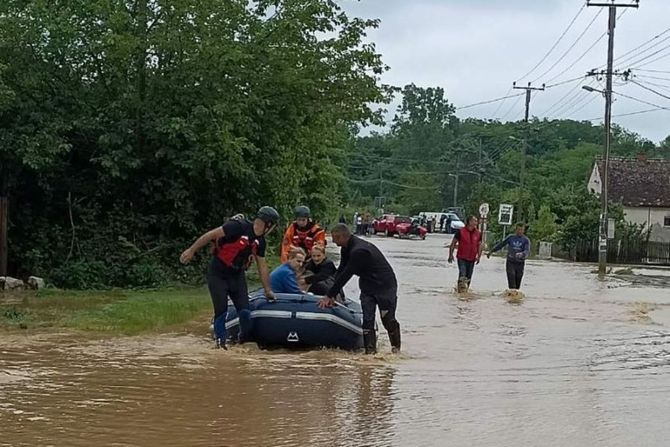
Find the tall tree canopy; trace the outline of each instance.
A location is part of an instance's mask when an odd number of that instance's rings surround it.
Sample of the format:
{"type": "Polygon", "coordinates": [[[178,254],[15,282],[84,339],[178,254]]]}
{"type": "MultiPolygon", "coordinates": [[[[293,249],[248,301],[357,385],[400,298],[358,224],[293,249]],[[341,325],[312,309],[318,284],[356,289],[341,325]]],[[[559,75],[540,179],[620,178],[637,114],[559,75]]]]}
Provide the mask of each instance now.
{"type": "Polygon", "coordinates": [[[0,157],[11,195],[10,256],[14,270],[46,274],[79,262],[112,266],[99,272],[102,284],[125,284],[138,281],[127,276],[135,265],[148,263],[146,252],[154,254],[159,265],[163,256],[175,257],[168,248],[204,229],[219,224],[224,216],[239,211],[251,213],[261,204],[273,204],[284,212],[304,200],[319,214],[336,205],[342,178],[339,168],[352,125],[381,121],[373,106],[387,101],[390,91],[378,81],[385,68],[373,45],[365,41],[366,30],[378,26],[376,21],[348,17],[332,0],[112,0],[36,1],[6,0],[0,6],[0,157]]]}

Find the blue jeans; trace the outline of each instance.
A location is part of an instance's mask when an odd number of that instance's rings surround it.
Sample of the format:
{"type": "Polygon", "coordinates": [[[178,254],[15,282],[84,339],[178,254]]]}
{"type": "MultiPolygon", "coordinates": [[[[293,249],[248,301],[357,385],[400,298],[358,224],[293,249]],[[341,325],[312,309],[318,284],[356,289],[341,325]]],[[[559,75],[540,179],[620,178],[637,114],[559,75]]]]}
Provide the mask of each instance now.
{"type": "Polygon", "coordinates": [[[475,261],[468,261],[461,259],[457,259],[457,261],[459,272],[459,278],[464,277],[471,281],[475,264],[475,261]]]}

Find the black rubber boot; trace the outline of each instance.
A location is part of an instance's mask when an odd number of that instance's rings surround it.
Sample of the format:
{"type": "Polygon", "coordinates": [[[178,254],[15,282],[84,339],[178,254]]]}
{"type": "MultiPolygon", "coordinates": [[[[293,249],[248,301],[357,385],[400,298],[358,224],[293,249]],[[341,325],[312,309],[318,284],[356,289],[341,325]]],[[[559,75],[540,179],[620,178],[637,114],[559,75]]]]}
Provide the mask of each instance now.
{"type": "Polygon", "coordinates": [[[365,350],[365,354],[376,354],[376,349],[377,339],[376,334],[374,330],[364,330],[363,337],[365,350]]]}
{"type": "Polygon", "coordinates": [[[392,347],[392,353],[396,353],[400,352],[401,346],[401,336],[400,327],[398,323],[396,327],[394,330],[388,332],[389,339],[392,347]]]}

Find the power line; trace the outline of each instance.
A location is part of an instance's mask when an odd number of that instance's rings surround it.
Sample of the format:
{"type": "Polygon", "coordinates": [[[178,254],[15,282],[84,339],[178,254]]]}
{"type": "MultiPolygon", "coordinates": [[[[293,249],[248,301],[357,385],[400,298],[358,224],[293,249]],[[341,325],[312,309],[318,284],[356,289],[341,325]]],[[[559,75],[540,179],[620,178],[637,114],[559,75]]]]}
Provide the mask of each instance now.
{"type": "Polygon", "coordinates": [[[514,110],[514,109],[521,100],[522,97],[526,95],[523,92],[522,94],[515,95],[518,96],[517,100],[516,100],[504,115],[499,118],[501,122],[502,121],[514,110]]]}
{"type": "Polygon", "coordinates": [[[581,14],[586,8],[586,4],[584,4],[573,18],[566,28],[546,54],[543,57],[531,70],[522,76],[516,80],[523,80],[532,73],[545,61],[566,35],[581,14]]]}
{"type": "MultiPolygon", "coordinates": [[[[666,46],[644,57],[629,64],[628,65],[634,66],[670,48],[670,45],[666,45],[666,46]]],[[[648,65],[646,64],[642,64],[641,66],[648,65]]],[[[669,37],[665,40],[670,39],[670,35],[669,37]]],[[[667,57],[667,55],[666,55],[662,57],[667,57]]]]}
{"type": "Polygon", "coordinates": [[[647,66],[652,64],[662,59],[664,59],[670,56],[670,53],[667,54],[663,55],[662,55],[650,61],[646,62],[643,64],[635,68],[639,70],[641,66],[642,67],[647,66]]]}
{"type": "MultiPolygon", "coordinates": [[[[664,108],[660,108],[656,107],[655,108],[649,109],[640,110],[640,111],[631,112],[620,114],[613,115],[612,117],[623,117],[641,114],[649,113],[664,110],[664,108]]],[[[597,118],[587,119],[583,121],[596,121],[604,119],[601,116],[597,118]]]]}
{"type": "MultiPolygon", "coordinates": [[[[607,32],[603,32],[593,43],[593,44],[589,47],[575,60],[567,67],[562,71],[546,82],[551,82],[555,79],[559,77],[568,71],[583,59],[586,55],[590,53],[593,48],[595,48],[598,43],[606,36],[607,36],[607,32]]],[[[617,18],[619,21],[628,10],[629,9],[625,9],[617,18]]],[[[604,64],[599,67],[603,67],[607,64],[604,64]]]]}
{"type": "Polygon", "coordinates": [[[565,73],[575,66],[578,63],[598,44],[607,34],[606,32],[600,35],[593,44],[568,66],[562,71],[553,77],[547,82],[551,82],[565,73]]]}
{"type": "Polygon", "coordinates": [[[557,117],[557,118],[566,114],[566,112],[572,109],[583,101],[588,94],[584,90],[580,89],[573,96],[573,98],[557,110],[551,115],[557,117]]]}
{"type": "MultiPolygon", "coordinates": [[[[553,78],[547,82],[552,82],[552,80],[558,77],[573,67],[579,62],[607,35],[607,31],[601,34],[593,43],[590,47],[585,50],[576,60],[565,69],[553,78]]],[[[627,8],[617,16],[617,20],[620,20],[623,16],[628,10],[627,8]]],[[[603,67],[607,64],[602,64],[599,68],[603,67]]]]}
{"type": "Polygon", "coordinates": [[[638,77],[646,79],[652,79],[659,80],[670,81],[670,78],[656,76],[650,75],[642,75],[636,74],[635,77],[638,77]]]}
{"type": "Polygon", "coordinates": [[[461,110],[477,106],[482,105],[490,104],[495,102],[502,101],[506,99],[519,96],[523,96],[523,94],[514,94],[493,99],[479,102],[467,105],[466,106],[456,107],[456,110],[461,110]]]}
{"type": "Polygon", "coordinates": [[[502,106],[505,102],[507,98],[507,97],[513,90],[513,88],[511,86],[508,91],[505,94],[505,99],[504,99],[500,102],[495,110],[492,115],[494,117],[497,115],[500,110],[502,106]]]}
{"type": "Polygon", "coordinates": [[[663,70],[651,69],[635,68],[636,71],[650,72],[653,73],[670,73],[670,70],[663,70]]]}
{"type": "MultiPolygon", "coordinates": [[[[615,61],[619,61],[620,59],[625,57],[643,47],[647,44],[657,39],[667,33],[670,32],[670,28],[667,28],[667,29],[660,33],[654,36],[636,47],[619,56],[615,59],[615,61]]],[[[652,47],[651,47],[644,51],[647,51],[652,47]]]]}
{"type": "MultiPolygon", "coordinates": [[[[581,86],[581,82],[578,82],[569,90],[555,102],[546,109],[544,111],[540,116],[548,116],[550,111],[555,110],[553,109],[561,104],[561,108],[563,106],[565,101],[567,97],[571,95],[581,86]]],[[[581,77],[580,80],[581,81],[581,77]]]]}
{"type": "MultiPolygon", "coordinates": [[[[461,110],[470,108],[482,105],[485,105],[497,102],[501,102],[498,107],[494,113],[494,117],[506,99],[512,98],[519,97],[524,95],[524,93],[514,94],[510,95],[509,93],[514,89],[510,88],[504,96],[488,100],[478,102],[454,108],[457,110],[461,110]]],[[[584,76],[579,77],[570,79],[559,82],[545,87],[547,89],[563,85],[578,79],[582,79],[584,76]]]]}
{"type": "Polygon", "coordinates": [[[590,95],[590,96],[589,100],[584,103],[579,107],[575,110],[574,110],[569,113],[565,113],[566,115],[570,114],[574,115],[581,111],[582,110],[587,106],[593,102],[598,97],[595,95],[590,95]]]}
{"type": "Polygon", "coordinates": [[[670,110],[670,107],[666,107],[637,98],[618,92],[613,91],[613,93],[619,96],[639,102],[648,105],[650,105],[659,109],[668,110],[670,110]]]}
{"type": "Polygon", "coordinates": [[[559,64],[572,50],[579,42],[588,31],[596,20],[599,17],[603,10],[602,9],[597,12],[584,30],[573,43],[562,55],[552,66],[539,76],[531,82],[534,83],[545,76],[559,64]]]}
{"type": "Polygon", "coordinates": [[[665,95],[657,91],[638,82],[634,80],[631,80],[631,82],[646,90],[651,92],[666,99],[670,99],[670,96],[665,95]]]}
{"type": "Polygon", "coordinates": [[[548,89],[559,86],[564,85],[577,80],[581,80],[585,78],[585,77],[586,76],[582,75],[580,76],[562,81],[552,84],[545,86],[545,89],[548,89]]]}
{"type": "Polygon", "coordinates": [[[643,54],[647,52],[656,47],[662,43],[670,39],[670,36],[668,36],[662,40],[656,43],[650,47],[644,50],[638,54],[634,54],[628,57],[627,56],[644,46],[667,33],[670,32],[670,28],[648,40],[642,44],[635,48],[623,54],[614,60],[618,64],[623,64],[627,61],[643,54]]]}
{"type": "Polygon", "coordinates": [[[659,88],[663,90],[668,90],[666,91],[670,92],[670,84],[660,84],[645,80],[645,82],[648,86],[649,85],[659,88]]]}

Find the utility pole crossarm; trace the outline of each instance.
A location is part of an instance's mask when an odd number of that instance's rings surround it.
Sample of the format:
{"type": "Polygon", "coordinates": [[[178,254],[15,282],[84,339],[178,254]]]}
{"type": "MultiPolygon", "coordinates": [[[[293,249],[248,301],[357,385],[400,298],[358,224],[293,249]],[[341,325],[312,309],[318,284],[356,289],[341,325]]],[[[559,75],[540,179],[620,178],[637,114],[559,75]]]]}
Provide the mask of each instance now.
{"type": "Polygon", "coordinates": [[[587,6],[604,7],[628,7],[639,8],[639,0],[638,0],[634,3],[622,3],[618,4],[613,2],[605,3],[594,3],[587,0],[587,6]]]}
{"type": "Polygon", "coordinates": [[[533,90],[541,91],[545,90],[545,84],[542,84],[542,87],[532,87],[530,83],[525,87],[516,86],[516,82],[513,82],[513,89],[526,90],[526,91],[533,90]]]}

